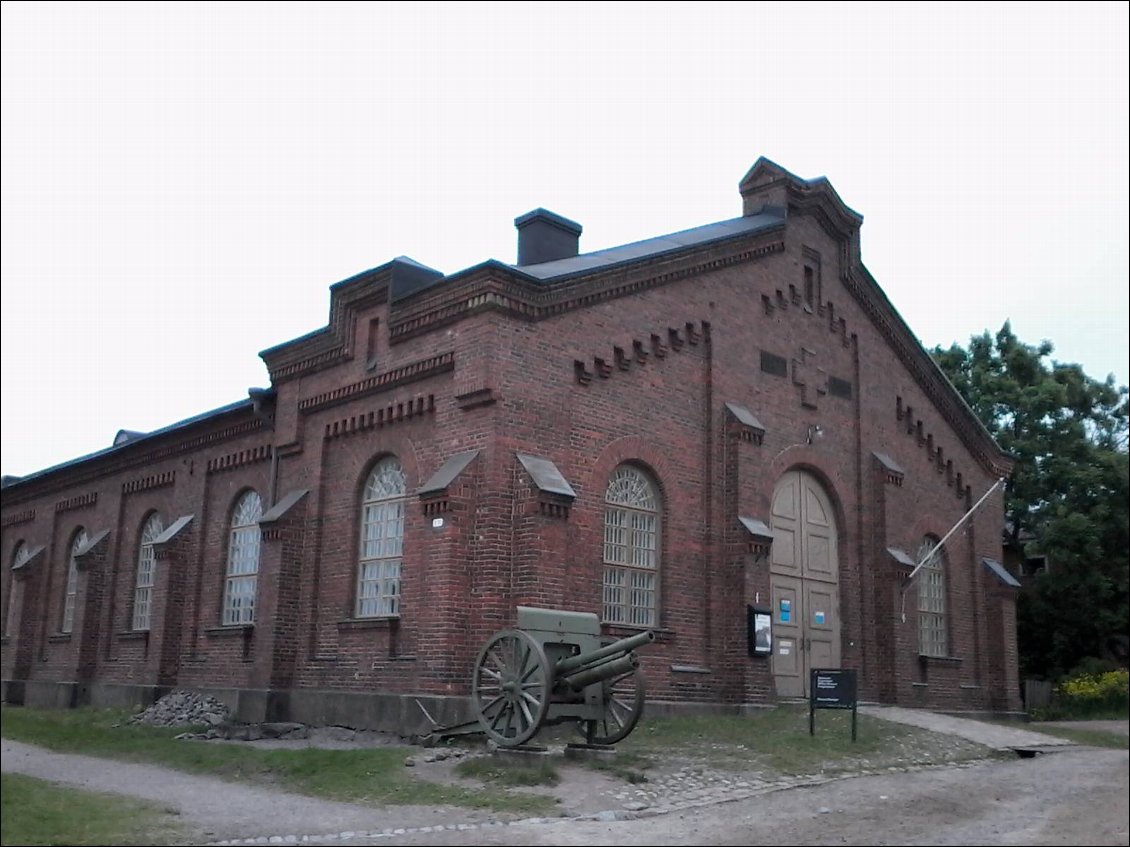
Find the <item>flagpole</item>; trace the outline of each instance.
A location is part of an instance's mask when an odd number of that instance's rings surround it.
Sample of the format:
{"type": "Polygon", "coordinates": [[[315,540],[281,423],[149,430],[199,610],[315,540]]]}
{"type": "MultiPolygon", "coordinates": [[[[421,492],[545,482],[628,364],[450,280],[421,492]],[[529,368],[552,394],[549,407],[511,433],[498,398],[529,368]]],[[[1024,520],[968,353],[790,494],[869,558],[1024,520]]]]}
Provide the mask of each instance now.
{"type": "Polygon", "coordinates": [[[924,565],[981,505],[997,488],[1006,482],[1006,477],[1001,477],[985,493],[931,549],[921,559],[913,569],[900,592],[903,598],[902,620],[905,624],[905,592],[912,583],[915,576],[924,565]]]}

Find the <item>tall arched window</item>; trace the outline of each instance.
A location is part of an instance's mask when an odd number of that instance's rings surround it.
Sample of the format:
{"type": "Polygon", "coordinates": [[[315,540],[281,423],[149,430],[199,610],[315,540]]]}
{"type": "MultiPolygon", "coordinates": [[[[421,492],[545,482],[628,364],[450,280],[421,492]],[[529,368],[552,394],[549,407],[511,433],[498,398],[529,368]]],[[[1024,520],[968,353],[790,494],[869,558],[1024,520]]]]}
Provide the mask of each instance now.
{"type": "Polygon", "coordinates": [[[403,469],[396,458],[389,456],[377,463],[368,478],[362,497],[360,550],[356,610],[356,617],[399,615],[400,586],[406,502],[406,481],[403,469]]]}
{"type": "Polygon", "coordinates": [[[17,592],[15,570],[25,563],[30,556],[30,549],[26,543],[21,541],[15,549],[12,562],[12,575],[9,582],[8,599],[4,631],[5,636],[11,636],[14,631],[14,620],[16,608],[15,600],[17,592]]]}
{"type": "MultiPolygon", "coordinates": [[[[946,588],[945,584],[946,564],[945,549],[941,548],[932,554],[922,567],[918,576],[919,620],[919,654],[929,656],[948,656],[946,617],[946,588]]],[[[921,561],[937,544],[938,539],[927,536],[918,551],[917,559],[921,561]]]]}
{"type": "Polygon", "coordinates": [[[229,550],[222,619],[223,625],[235,625],[254,623],[260,548],[260,531],[258,522],[262,515],[262,505],[259,495],[254,491],[248,491],[240,497],[233,511],[229,539],[229,550]]]}
{"type": "Polygon", "coordinates": [[[154,513],[147,520],[142,531],[139,546],[132,626],[132,630],[150,630],[150,614],[155,572],[155,563],[153,543],[163,531],[163,524],[159,515],[154,513]]]}
{"type": "Polygon", "coordinates": [[[80,528],[73,537],[68,562],[68,570],[65,591],[62,621],[60,631],[64,633],[72,633],[77,592],[77,582],[78,572],[76,556],[86,545],[89,538],[85,529],[80,528]]]}
{"type": "Polygon", "coordinates": [[[640,470],[624,464],[614,472],[607,488],[605,501],[604,540],[603,617],[606,622],[643,626],[655,626],[658,619],[657,611],[659,552],[659,500],[655,484],[640,470]]]}

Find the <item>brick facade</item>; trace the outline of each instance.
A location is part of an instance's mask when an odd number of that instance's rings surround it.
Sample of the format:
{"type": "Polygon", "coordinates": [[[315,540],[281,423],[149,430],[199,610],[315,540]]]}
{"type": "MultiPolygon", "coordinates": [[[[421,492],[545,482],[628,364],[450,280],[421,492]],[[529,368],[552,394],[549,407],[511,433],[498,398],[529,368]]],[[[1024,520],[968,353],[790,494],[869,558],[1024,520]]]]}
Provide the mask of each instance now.
{"type": "MultiPolygon", "coordinates": [[[[1000,558],[1001,495],[996,492],[946,545],[946,657],[919,656],[916,589],[890,548],[914,555],[925,536],[941,537],[1011,465],[931,362],[859,260],[859,218],[823,179],[807,182],[761,159],[741,183],[744,214],[734,228],[583,267],[564,255],[561,274],[492,262],[446,277],[401,259],[333,286],[327,327],[264,352],[273,385],[237,404],[4,485],[2,534],[5,697],[18,703],[135,702],[174,687],[195,687],[228,695],[246,715],[330,720],[348,707],[358,723],[403,728],[420,722],[415,698],[439,708],[463,702],[479,646],[496,630],[514,625],[517,604],[602,612],[604,494],[614,470],[627,463],[652,479],[659,495],[657,642],[639,653],[651,700],[726,705],[773,702],[778,696],[772,661],[746,649],[746,606],[771,603],[773,548],[755,545],[739,516],[771,523],[775,485],[790,471],[801,469],[832,505],[838,574],[840,662],[858,670],[862,699],[961,710],[1018,709],[1014,593],[980,562],[1000,558]],[[408,487],[398,616],[356,616],[362,492],[371,467],[386,455],[399,459],[408,487]],[[254,626],[223,626],[221,618],[232,508],[248,489],[263,499],[254,626]],[[157,546],[150,630],[130,630],[141,529],[155,511],[174,532],[157,546]],[[59,633],[70,541],[81,527],[101,540],[81,557],[73,632],[59,633]],[[549,459],[571,487],[573,497],[541,488],[517,454],[549,459]],[[471,456],[435,490],[419,492],[449,458],[471,456]],[[12,570],[21,543],[37,555],[12,570]]],[[[608,634],[632,634],[631,626],[606,625],[608,634]]]]}

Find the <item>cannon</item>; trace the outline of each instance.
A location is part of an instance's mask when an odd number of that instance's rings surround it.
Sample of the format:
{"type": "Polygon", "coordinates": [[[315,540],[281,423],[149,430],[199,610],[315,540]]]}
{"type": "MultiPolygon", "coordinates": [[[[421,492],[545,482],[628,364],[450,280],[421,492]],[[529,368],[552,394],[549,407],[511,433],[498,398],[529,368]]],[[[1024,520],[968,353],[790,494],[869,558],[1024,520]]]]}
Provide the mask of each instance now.
{"type": "Polygon", "coordinates": [[[601,636],[599,620],[596,614],[518,606],[516,628],[496,632],[480,650],[474,668],[472,683],[472,704],[480,729],[500,746],[515,747],[526,743],[543,727],[574,720],[589,745],[610,745],[625,738],[635,727],[643,713],[645,690],[635,649],[656,639],[651,630],[616,641],[601,636]]]}

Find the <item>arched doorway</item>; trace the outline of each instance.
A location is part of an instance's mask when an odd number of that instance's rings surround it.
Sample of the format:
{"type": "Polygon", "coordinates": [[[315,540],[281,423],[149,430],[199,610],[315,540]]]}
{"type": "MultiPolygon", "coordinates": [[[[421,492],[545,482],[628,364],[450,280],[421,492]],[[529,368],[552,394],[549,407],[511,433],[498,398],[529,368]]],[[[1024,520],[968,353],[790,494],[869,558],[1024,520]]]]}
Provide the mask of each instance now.
{"type": "Polygon", "coordinates": [[[808,695],[809,670],[813,668],[839,668],[841,660],[839,594],[838,530],[830,498],[821,483],[808,472],[795,470],[787,473],[778,482],[773,495],[771,522],[774,535],[770,567],[770,580],[773,609],[774,648],[772,666],[778,697],[804,697],[808,695]]]}

